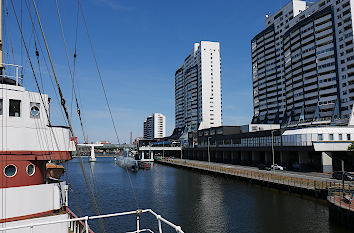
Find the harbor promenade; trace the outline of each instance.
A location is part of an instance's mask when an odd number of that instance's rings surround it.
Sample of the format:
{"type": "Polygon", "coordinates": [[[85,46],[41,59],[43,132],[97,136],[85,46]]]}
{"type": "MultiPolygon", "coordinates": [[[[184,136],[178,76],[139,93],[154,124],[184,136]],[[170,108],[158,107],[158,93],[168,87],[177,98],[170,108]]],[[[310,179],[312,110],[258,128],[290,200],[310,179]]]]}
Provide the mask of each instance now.
{"type": "MultiPolygon", "coordinates": [[[[326,199],[329,188],[342,188],[341,180],[332,180],[328,174],[316,173],[306,173],[282,171],[273,171],[259,170],[258,168],[216,163],[210,163],[203,161],[186,160],[166,158],[161,158],[156,160],[156,162],[167,165],[172,166],[197,170],[199,171],[230,176],[245,180],[254,183],[292,192],[296,192],[301,194],[305,194],[326,199]]],[[[346,182],[345,187],[349,187],[352,183],[346,182]]]]}

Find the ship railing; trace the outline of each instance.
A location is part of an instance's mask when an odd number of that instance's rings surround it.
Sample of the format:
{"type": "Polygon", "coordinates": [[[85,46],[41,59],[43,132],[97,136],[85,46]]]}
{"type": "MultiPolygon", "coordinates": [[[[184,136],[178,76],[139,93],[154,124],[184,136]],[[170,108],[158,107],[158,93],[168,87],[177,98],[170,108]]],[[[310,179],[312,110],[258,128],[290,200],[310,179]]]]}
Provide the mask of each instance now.
{"type": "MultiPolygon", "coordinates": [[[[0,232],[17,229],[22,229],[27,228],[31,229],[31,232],[35,232],[35,227],[46,225],[65,223],[68,223],[70,228],[69,229],[75,233],[77,232],[84,233],[82,232],[89,233],[93,233],[88,224],[89,220],[101,219],[106,218],[116,217],[130,215],[136,215],[136,230],[128,232],[129,233],[150,232],[154,233],[154,231],[150,229],[146,228],[147,229],[141,229],[140,224],[140,220],[141,216],[145,213],[150,213],[156,218],[158,226],[158,232],[163,233],[162,226],[163,223],[172,228],[178,233],[184,233],[180,226],[178,226],[167,220],[150,209],[144,209],[146,210],[137,209],[139,210],[117,213],[109,214],[93,216],[77,217],[73,215],[68,219],[55,221],[45,222],[39,222],[23,225],[1,228],[0,227],[0,232]]],[[[73,212],[69,212],[70,215],[73,212]]]]}
{"type": "Polygon", "coordinates": [[[11,64],[2,63],[2,67],[6,68],[5,69],[5,72],[2,73],[4,74],[0,74],[0,77],[4,78],[8,78],[13,79],[16,81],[16,86],[22,86],[23,81],[23,77],[19,75],[19,69],[22,69],[23,67],[19,65],[11,64]],[[13,73],[15,74],[10,75],[6,73],[13,73]],[[8,72],[6,70],[10,70],[8,72]]]}

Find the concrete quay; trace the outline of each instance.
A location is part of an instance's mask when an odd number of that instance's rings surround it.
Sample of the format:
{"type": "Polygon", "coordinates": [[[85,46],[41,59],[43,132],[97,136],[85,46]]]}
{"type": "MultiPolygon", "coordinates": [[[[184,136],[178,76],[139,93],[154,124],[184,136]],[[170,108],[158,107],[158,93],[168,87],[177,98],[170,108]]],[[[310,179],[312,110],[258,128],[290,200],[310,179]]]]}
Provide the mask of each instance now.
{"type": "Polygon", "coordinates": [[[329,191],[327,199],[328,202],[330,219],[333,221],[350,228],[354,229],[354,186],[349,186],[349,187],[345,189],[343,194],[343,189],[334,188],[330,188],[329,191]]]}
{"type": "MultiPolygon", "coordinates": [[[[324,199],[327,198],[329,188],[341,188],[341,181],[332,179],[328,174],[314,173],[289,172],[285,171],[270,171],[258,170],[258,168],[216,163],[210,163],[203,161],[188,160],[180,159],[163,158],[155,160],[155,162],[166,165],[171,166],[196,170],[203,172],[205,172],[234,177],[250,182],[291,192],[313,196],[324,199]]],[[[350,183],[346,182],[346,187],[349,187],[350,183]]]]}

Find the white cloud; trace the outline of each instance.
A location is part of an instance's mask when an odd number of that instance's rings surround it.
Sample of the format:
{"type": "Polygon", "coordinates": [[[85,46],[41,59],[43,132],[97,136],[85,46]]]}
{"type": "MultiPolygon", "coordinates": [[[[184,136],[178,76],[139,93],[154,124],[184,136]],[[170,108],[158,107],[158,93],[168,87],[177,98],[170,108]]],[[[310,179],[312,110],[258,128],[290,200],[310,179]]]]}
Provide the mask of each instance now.
{"type": "Polygon", "coordinates": [[[95,0],[96,3],[103,5],[105,5],[111,8],[111,9],[118,10],[130,10],[133,8],[128,6],[123,5],[117,0],[95,0]]]}

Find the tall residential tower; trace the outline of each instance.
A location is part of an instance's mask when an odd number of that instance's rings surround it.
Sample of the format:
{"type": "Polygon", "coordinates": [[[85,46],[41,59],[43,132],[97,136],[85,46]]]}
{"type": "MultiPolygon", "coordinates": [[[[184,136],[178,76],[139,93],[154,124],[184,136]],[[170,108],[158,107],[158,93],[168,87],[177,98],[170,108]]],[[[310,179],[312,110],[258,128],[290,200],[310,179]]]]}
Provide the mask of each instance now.
{"type": "Polygon", "coordinates": [[[166,135],[166,118],[163,114],[159,113],[153,113],[152,115],[148,116],[146,121],[144,121],[144,137],[145,139],[149,139],[164,138],[166,135]]]}
{"type": "Polygon", "coordinates": [[[254,112],[253,123],[277,123],[288,124],[292,122],[327,121],[333,123],[346,124],[349,120],[354,99],[354,63],[352,14],[354,6],[354,0],[321,0],[314,3],[301,0],[292,0],[272,16],[266,15],[266,29],[255,36],[251,43],[252,57],[254,112]]]}
{"type": "Polygon", "coordinates": [[[175,127],[180,129],[186,127],[190,130],[195,130],[221,126],[222,122],[222,109],[221,84],[220,46],[218,42],[201,41],[200,43],[195,43],[192,51],[185,59],[183,65],[179,67],[175,74],[175,127]]]}

